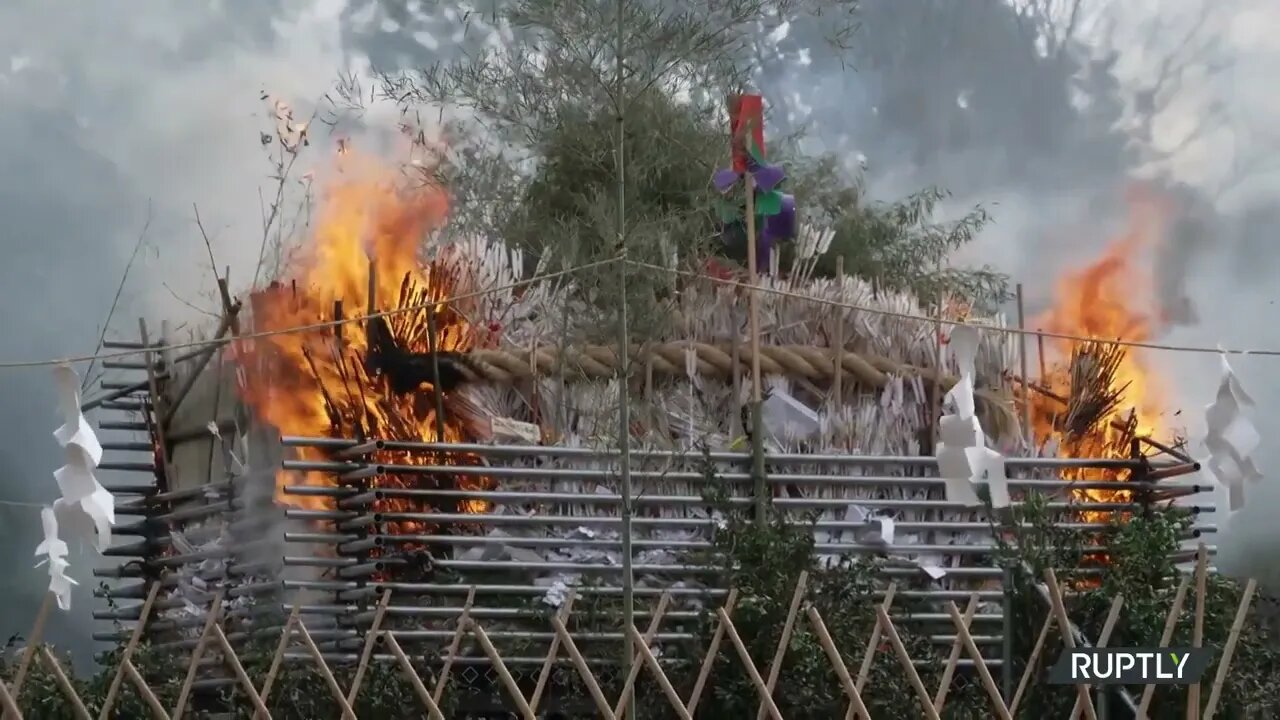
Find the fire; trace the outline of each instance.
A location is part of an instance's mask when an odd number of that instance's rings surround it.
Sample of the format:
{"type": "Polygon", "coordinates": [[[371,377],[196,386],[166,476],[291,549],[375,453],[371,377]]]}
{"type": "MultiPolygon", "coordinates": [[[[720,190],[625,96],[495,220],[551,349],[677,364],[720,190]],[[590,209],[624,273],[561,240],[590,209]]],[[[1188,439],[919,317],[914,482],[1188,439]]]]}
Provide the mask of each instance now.
{"type": "MultiPolygon", "coordinates": [[[[286,435],[461,443],[467,434],[462,420],[446,413],[443,436],[438,438],[434,387],[420,383],[417,392],[395,393],[388,379],[369,366],[370,341],[363,321],[301,332],[282,331],[366,314],[370,310],[393,313],[385,318],[393,336],[407,351],[429,352],[429,314],[436,309],[438,351],[467,351],[475,338],[468,321],[443,299],[466,291],[461,278],[442,264],[422,261],[420,251],[427,237],[445,223],[448,206],[446,191],[433,184],[408,184],[396,170],[347,150],[341,154],[339,171],[325,184],[311,237],[290,260],[286,275],[251,297],[253,331],[280,333],[240,343],[235,349],[242,376],[241,394],[258,418],[286,435]]],[[[333,486],[333,473],[281,471],[276,476],[276,501],[313,509],[332,509],[332,498],[283,493],[286,485],[333,486]]],[[[370,481],[377,487],[439,487],[443,479],[423,474],[388,474],[370,481]]],[[[447,461],[382,450],[371,461],[384,465],[443,464],[447,461]]],[[[424,512],[421,501],[391,497],[374,508],[383,513],[424,512]]],[[[482,490],[482,478],[450,478],[449,487],[482,490]]],[[[301,448],[299,460],[332,461],[321,449],[301,448]]],[[[463,500],[456,511],[483,512],[484,502],[463,500]]],[[[422,531],[422,523],[397,522],[395,532],[422,531]]]]}
{"type": "MultiPolygon", "coordinates": [[[[1034,430],[1038,443],[1057,442],[1063,455],[1074,457],[1116,457],[1129,455],[1128,439],[1135,436],[1151,437],[1171,430],[1163,425],[1166,415],[1164,388],[1141,349],[1101,345],[1083,346],[1075,340],[1044,338],[1044,353],[1048,358],[1040,384],[1059,399],[1033,394],[1031,410],[1034,430]],[[1084,433],[1065,427],[1067,408],[1061,400],[1073,395],[1070,361],[1074,352],[1109,359],[1115,363],[1111,387],[1119,396],[1084,433]]],[[[1055,288],[1055,303],[1031,325],[1045,332],[1104,340],[1149,341],[1157,329],[1154,284],[1145,259],[1158,247],[1167,227],[1171,209],[1165,197],[1141,187],[1130,193],[1127,225],[1096,260],[1061,277],[1055,288]]],[[[1074,492],[1076,499],[1087,502],[1123,502],[1129,498],[1129,492],[1081,488],[1074,492]]],[[[1124,473],[1090,469],[1070,472],[1065,478],[1092,482],[1124,479],[1124,473]]],[[[1108,512],[1084,512],[1087,521],[1106,521],[1108,512]]]]}

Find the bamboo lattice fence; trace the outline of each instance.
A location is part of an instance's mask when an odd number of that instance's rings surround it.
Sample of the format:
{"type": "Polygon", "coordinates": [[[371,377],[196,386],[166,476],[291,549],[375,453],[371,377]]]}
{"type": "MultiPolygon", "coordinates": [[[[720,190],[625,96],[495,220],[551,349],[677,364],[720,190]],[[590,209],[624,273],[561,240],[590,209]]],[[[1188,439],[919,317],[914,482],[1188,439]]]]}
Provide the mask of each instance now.
{"type": "MultiPolygon", "coordinates": [[[[693,719],[714,678],[717,661],[726,656],[740,664],[754,688],[759,703],[758,718],[785,718],[774,699],[775,691],[786,679],[781,671],[789,649],[807,632],[822,648],[847,707],[845,719],[872,718],[864,697],[875,690],[869,676],[876,653],[890,653],[914,693],[920,716],[934,720],[941,718],[964,656],[985,694],[991,718],[1013,719],[1044,666],[1042,659],[1056,654],[1053,627],[1071,627],[1061,585],[1052,569],[1045,572],[1049,608],[1013,696],[1005,697],[969,631],[979,598],[974,594],[963,611],[951,600],[945,605],[956,634],[936,688],[927,687],[891,614],[895,585],[874,608],[876,620],[854,669],[845,660],[859,655],[836,645],[818,608],[812,602],[807,572],[797,578],[774,654],[768,659],[753,656],[733,620],[743,598],[733,589],[713,612],[716,629],[699,662],[677,677],[651,648],[672,599],[669,592],[659,597],[644,631],[634,625],[622,629],[627,651],[604,645],[597,651],[613,659],[634,653],[617,678],[626,677],[615,697],[607,695],[599,672],[600,658],[587,656],[573,633],[573,594],[548,620],[554,636],[532,689],[517,680],[469,601],[456,620],[454,634],[440,655],[438,669],[425,672],[403,649],[393,630],[382,627],[392,592],[383,592],[348,687],[344,688],[300,615],[301,605],[294,605],[279,637],[267,673],[258,679],[251,677],[223,627],[222,592],[217,592],[186,667],[172,668],[185,677],[172,708],[165,705],[133,662],[162,583],[152,583],[139,620],[122,651],[104,701],[92,713],[52,651],[40,642],[44,612],[37,621],[10,684],[0,683],[0,700],[7,719],[23,720],[23,689],[34,663],[40,663],[60,688],[77,720],[108,719],[128,687],[142,699],[154,720],[175,720],[192,710],[193,689],[204,659],[219,658],[235,679],[234,701],[259,720],[271,719],[268,703],[291,646],[301,646],[345,720],[357,718],[355,706],[371,663],[393,661],[413,691],[416,709],[434,720],[448,718],[443,707],[463,640],[469,637],[480,647],[499,680],[503,706],[521,720],[534,720],[547,703],[552,669],[566,658],[589,698],[589,714],[603,718],[625,718],[642,673],[658,687],[672,718],[693,719]]],[[[1251,580],[1247,585],[1230,630],[1202,708],[1200,685],[1190,687],[1186,717],[1211,719],[1218,709],[1221,692],[1257,584],[1251,580]]],[[[1184,576],[1171,603],[1159,646],[1168,645],[1194,581],[1196,629],[1193,644],[1201,647],[1208,556],[1202,544],[1194,573],[1184,576]]],[[[1080,684],[1071,718],[1097,718],[1099,713],[1091,688],[1080,684]]],[[[1105,648],[1124,609],[1124,597],[1114,597],[1096,646],[1105,648]]],[[[1142,694],[1137,716],[1145,718],[1158,687],[1148,684],[1142,694]]],[[[1068,648],[1076,647],[1075,633],[1062,633],[1060,642],[1068,648]]]]}

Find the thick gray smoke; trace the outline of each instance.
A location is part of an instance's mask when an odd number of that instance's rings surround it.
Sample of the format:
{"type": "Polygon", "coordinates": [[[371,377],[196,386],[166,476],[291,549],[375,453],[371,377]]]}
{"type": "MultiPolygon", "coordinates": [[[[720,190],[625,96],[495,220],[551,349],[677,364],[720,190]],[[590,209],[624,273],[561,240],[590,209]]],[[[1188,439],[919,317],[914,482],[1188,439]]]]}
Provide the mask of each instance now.
{"type": "MultiPolygon", "coordinates": [[[[953,211],[985,203],[996,221],[957,262],[993,264],[1026,285],[1031,312],[1045,305],[1053,277],[1101,248],[1123,217],[1122,190],[1132,177],[1151,177],[1182,190],[1200,224],[1171,239],[1160,259],[1162,304],[1190,323],[1167,331],[1167,342],[1280,348],[1280,332],[1269,324],[1275,296],[1266,284],[1279,256],[1267,231],[1280,215],[1270,163],[1280,157],[1266,134],[1275,112],[1271,81],[1280,62],[1280,44],[1264,31],[1280,22],[1280,11],[1266,0],[1124,0],[1064,2],[983,0],[866,0],[853,55],[839,59],[812,26],[762,29],[769,52],[759,81],[766,95],[797,124],[808,123],[813,147],[865,158],[872,195],[888,199],[934,184],[954,191],[953,211]],[[1060,9],[1037,14],[1038,4],[1060,9]]],[[[380,0],[165,0],[141,5],[120,0],[83,3],[11,0],[0,7],[0,200],[5,360],[89,353],[141,229],[150,215],[148,234],[113,322],[115,335],[132,335],[138,316],[197,319],[214,305],[207,253],[192,220],[197,202],[218,264],[232,266],[232,284],[243,287],[254,270],[261,240],[259,192],[271,189],[258,133],[268,126],[259,97],[264,90],[301,105],[322,95],[340,70],[371,64],[384,69],[430,64],[482,39],[486,8],[433,10],[444,4],[380,0]]],[[[60,459],[49,433],[56,424],[47,369],[0,371],[0,501],[45,502],[55,494],[50,473],[60,459]]],[[[24,632],[45,580],[39,570],[24,570],[39,532],[36,508],[0,504],[5,568],[14,568],[2,632],[24,632]]],[[[1214,356],[1154,355],[1173,380],[1193,438],[1196,417],[1213,392],[1214,356]]],[[[1224,566],[1255,572],[1235,549],[1280,542],[1264,515],[1280,491],[1262,490],[1226,533],[1224,566]]],[[[1260,405],[1257,415],[1265,436],[1280,428],[1280,359],[1257,357],[1234,361],[1260,405]]],[[[71,614],[58,616],[50,632],[70,644],[89,631],[89,557],[76,557],[84,584],[71,614]]],[[[1280,454],[1266,447],[1260,462],[1280,473],[1280,454]]]]}

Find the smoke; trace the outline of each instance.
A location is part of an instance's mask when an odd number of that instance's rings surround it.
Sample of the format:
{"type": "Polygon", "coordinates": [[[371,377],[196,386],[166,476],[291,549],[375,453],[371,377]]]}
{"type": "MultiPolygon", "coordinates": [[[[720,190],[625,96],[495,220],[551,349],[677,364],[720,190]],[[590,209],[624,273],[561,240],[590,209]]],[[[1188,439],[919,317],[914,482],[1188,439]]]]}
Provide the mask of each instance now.
{"type": "MultiPolygon", "coordinates": [[[[164,0],[143,5],[119,0],[85,3],[16,0],[0,5],[0,197],[1,286],[6,310],[0,320],[6,343],[5,360],[43,359],[91,353],[142,228],[148,228],[111,325],[110,337],[137,338],[137,317],[147,317],[155,334],[162,319],[174,322],[173,338],[181,340],[217,308],[208,253],[193,220],[196,203],[218,265],[232,267],[232,285],[246,286],[257,262],[262,233],[259,189],[269,198],[275,193],[259,132],[271,128],[259,98],[264,91],[301,103],[322,97],[344,65],[338,19],[343,3],[326,0],[164,0]]],[[[51,473],[62,460],[50,432],[58,425],[48,368],[0,372],[0,502],[43,503],[57,495],[51,473]]],[[[40,530],[38,507],[0,504],[0,561],[12,574],[2,593],[7,612],[0,624],[4,636],[27,632],[47,582],[43,570],[29,569],[40,530]]],[[[107,629],[91,622],[92,567],[107,564],[91,551],[73,552],[73,575],[81,582],[70,611],[51,618],[48,636],[86,662],[90,631],[107,629]]],[[[103,482],[138,483],[138,477],[102,475],[103,482]]]]}
{"type": "MultiPolygon", "coordinates": [[[[762,28],[772,52],[762,65],[761,89],[797,125],[808,122],[810,146],[866,160],[871,194],[888,200],[933,184],[953,191],[952,213],[983,203],[996,220],[955,263],[990,263],[1026,285],[1030,313],[1046,304],[1053,277],[1101,248],[1123,218],[1122,192],[1128,180],[1147,176],[1186,186],[1198,225],[1171,239],[1160,265],[1162,305],[1193,310],[1163,340],[1198,345],[1280,347],[1270,278],[1279,255],[1268,232],[1280,215],[1269,121],[1280,109],[1269,85],[1280,63],[1280,43],[1265,31],[1280,22],[1280,10],[1265,0],[1124,0],[1081,0],[1081,11],[1042,15],[1031,2],[937,0],[867,0],[851,58],[825,47],[817,24],[762,28]]],[[[116,0],[85,3],[9,0],[0,10],[0,206],[6,359],[49,358],[90,352],[143,225],[148,231],[112,325],[112,336],[134,336],[137,316],[195,326],[217,307],[208,254],[193,219],[197,203],[216,264],[231,267],[233,286],[245,287],[257,264],[262,240],[261,219],[275,189],[258,133],[271,127],[260,92],[291,100],[304,117],[341,71],[372,63],[384,69],[428,64],[483,40],[478,28],[487,12],[426,11],[427,3],[356,0],[164,0],[143,5],[116,0]]],[[[0,501],[45,502],[55,494],[50,474],[60,459],[49,433],[56,423],[47,368],[0,372],[0,501]]],[[[1280,543],[1265,511],[1280,493],[1268,484],[1220,535],[1225,568],[1257,573],[1245,560],[1252,545],[1280,543]]],[[[1153,358],[1174,380],[1188,430],[1212,395],[1216,357],[1162,353],[1153,358]]],[[[1280,359],[1246,357],[1234,363],[1260,404],[1257,415],[1264,437],[1280,428],[1280,359]]],[[[5,567],[24,568],[40,529],[36,508],[1,504],[5,567]]],[[[17,570],[7,589],[4,633],[25,632],[45,580],[40,570],[17,570]]],[[[49,635],[73,649],[83,648],[90,629],[89,555],[74,557],[82,585],[73,612],[56,617],[49,635]]],[[[1264,471],[1280,472],[1280,453],[1268,446],[1260,460],[1264,471]]]]}

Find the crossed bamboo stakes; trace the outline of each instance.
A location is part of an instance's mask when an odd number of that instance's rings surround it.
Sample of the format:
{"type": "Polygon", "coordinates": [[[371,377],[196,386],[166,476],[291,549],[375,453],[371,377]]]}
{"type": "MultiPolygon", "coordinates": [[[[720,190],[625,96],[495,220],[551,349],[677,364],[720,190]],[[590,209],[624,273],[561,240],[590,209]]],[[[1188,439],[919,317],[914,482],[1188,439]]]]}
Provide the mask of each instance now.
{"type": "MultiPolygon", "coordinates": [[[[560,652],[567,654],[600,717],[610,720],[625,718],[640,672],[647,670],[680,720],[693,720],[724,640],[728,639],[760,698],[755,720],[785,720],[773,698],[790,641],[804,620],[821,644],[848,704],[844,720],[872,719],[863,696],[876,654],[887,639],[926,719],[939,720],[962,654],[968,654],[989,700],[993,716],[1005,720],[1013,719],[1032,678],[1039,673],[1051,628],[1071,628],[1063,600],[1062,587],[1051,569],[1044,574],[1051,604],[1012,700],[1005,701],[969,630],[978,606],[978,594],[971,595],[963,614],[953,601],[945,606],[957,633],[935,692],[928,692],[890,615],[897,585],[890,585],[875,609],[876,619],[855,677],[847,666],[818,609],[806,600],[809,576],[802,571],[796,583],[775,652],[762,673],[731,619],[738,600],[738,590],[730,590],[722,606],[716,609],[717,624],[688,697],[682,698],[651,648],[672,601],[669,593],[661,594],[643,634],[634,624],[623,628],[635,651],[618,698],[611,704],[566,626],[576,599],[572,591],[549,621],[555,631],[532,693],[525,696],[488,634],[472,614],[476,590],[469,591],[433,688],[428,687],[391,631],[381,627],[392,595],[384,591],[365,638],[350,687],[344,692],[294,606],[285,624],[262,685],[254,686],[222,628],[222,591],[216,593],[194,648],[175,706],[167,710],[132,661],[162,583],[152,584],[96,720],[108,719],[127,680],[157,720],[176,720],[184,716],[203,656],[211,649],[218,652],[255,711],[254,720],[271,720],[268,699],[294,635],[301,641],[345,720],[357,720],[354,707],[375,648],[380,646],[392,655],[431,720],[446,720],[440,705],[463,640],[469,633],[481,647],[521,720],[535,720],[560,652]]],[[[95,720],[54,655],[38,641],[49,610],[45,607],[38,616],[10,687],[0,682],[0,706],[5,720],[23,720],[17,701],[33,661],[40,660],[68,700],[77,720],[95,720]]],[[[1225,679],[1257,585],[1249,580],[1232,624],[1204,711],[1200,714],[1200,685],[1193,685],[1188,693],[1187,718],[1213,719],[1225,679]]],[[[1202,546],[1197,558],[1193,647],[1202,646],[1206,587],[1206,554],[1202,546]]],[[[1177,588],[1160,640],[1162,648],[1171,641],[1194,576],[1187,575],[1177,588]]],[[[1123,597],[1114,597],[1096,644],[1099,649],[1108,645],[1124,604],[1123,597]]],[[[1077,699],[1069,718],[1097,718],[1088,685],[1077,685],[1077,699]]],[[[1157,686],[1147,685],[1137,715],[1145,720],[1157,686]]],[[[1059,632],[1065,648],[1075,648],[1074,633],[1059,632]]]]}

